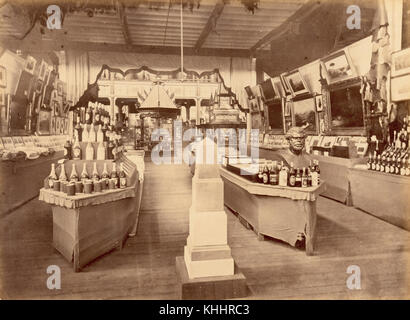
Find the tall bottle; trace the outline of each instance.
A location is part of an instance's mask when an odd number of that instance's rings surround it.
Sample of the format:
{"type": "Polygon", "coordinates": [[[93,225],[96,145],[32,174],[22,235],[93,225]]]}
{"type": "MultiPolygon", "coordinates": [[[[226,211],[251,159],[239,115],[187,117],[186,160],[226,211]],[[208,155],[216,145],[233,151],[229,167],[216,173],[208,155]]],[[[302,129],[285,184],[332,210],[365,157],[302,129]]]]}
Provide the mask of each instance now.
{"type": "Polygon", "coordinates": [[[89,175],[87,171],[86,164],[86,162],[84,162],[83,165],[83,167],[81,175],[81,180],[84,184],[84,181],[89,179],[89,175]]]}
{"type": "Polygon", "coordinates": [[[90,105],[89,105],[87,109],[86,116],[86,123],[87,125],[91,125],[93,120],[92,117],[93,119],[92,115],[93,113],[91,108],[90,105]]]}
{"type": "Polygon", "coordinates": [[[70,176],[70,182],[77,182],[78,180],[78,175],[76,170],[76,166],[74,162],[72,165],[72,168],[70,176]]]}
{"type": "Polygon", "coordinates": [[[315,169],[317,173],[318,184],[320,184],[320,170],[319,161],[317,160],[315,160],[315,169]]]}
{"type": "Polygon", "coordinates": [[[258,180],[259,183],[263,183],[263,166],[259,164],[258,180]]]}
{"type": "Polygon", "coordinates": [[[86,149],[86,153],[85,160],[94,160],[94,149],[91,142],[88,142],[86,149]]]}
{"type": "Polygon", "coordinates": [[[48,177],[48,186],[51,188],[53,188],[54,182],[55,181],[59,180],[58,179],[55,169],[55,165],[53,162],[51,165],[51,171],[48,177]]]}
{"type": "Polygon", "coordinates": [[[97,142],[103,142],[104,140],[104,134],[102,130],[102,126],[100,125],[99,125],[96,137],[97,142]]]}
{"type": "Polygon", "coordinates": [[[293,162],[291,162],[290,167],[291,165],[289,173],[289,186],[291,187],[295,187],[296,185],[296,170],[295,170],[293,162]]]}
{"type": "Polygon", "coordinates": [[[380,154],[378,154],[376,160],[377,158],[376,162],[376,166],[375,164],[376,171],[380,171],[380,166],[381,158],[380,154]]]}
{"type": "Polygon", "coordinates": [[[90,130],[89,137],[89,141],[92,142],[96,142],[96,133],[94,125],[91,125],[90,130]]]}
{"type": "Polygon", "coordinates": [[[269,176],[270,176],[270,184],[273,185],[278,185],[279,181],[278,171],[276,163],[274,163],[272,167],[272,169],[269,176]]]}
{"type": "Polygon", "coordinates": [[[106,179],[110,178],[110,176],[108,172],[107,165],[106,161],[104,164],[103,171],[101,175],[101,178],[106,179]]]}
{"type": "Polygon", "coordinates": [[[77,121],[75,126],[74,129],[74,140],[82,141],[82,129],[80,123],[80,117],[78,114],[77,119],[77,121]]]}
{"type": "Polygon", "coordinates": [[[302,176],[299,168],[298,168],[296,173],[295,182],[295,187],[301,187],[302,185],[302,176]]]}
{"type": "Polygon", "coordinates": [[[367,170],[372,170],[372,164],[373,160],[371,152],[367,161],[367,170]]]}
{"type": "Polygon", "coordinates": [[[269,182],[269,174],[267,165],[265,165],[263,170],[262,179],[263,177],[263,182],[264,184],[268,184],[269,182]]]}
{"type": "Polygon", "coordinates": [[[82,132],[82,141],[84,142],[88,142],[90,141],[89,136],[89,132],[87,128],[87,124],[86,126],[85,124],[82,132]]]}
{"type": "Polygon", "coordinates": [[[93,165],[92,180],[99,181],[100,179],[100,178],[97,168],[97,164],[95,161],[93,165]]]}
{"type": "Polygon", "coordinates": [[[76,139],[72,149],[73,159],[76,160],[81,160],[81,147],[77,136],[77,139],[76,139]]]}
{"type": "Polygon", "coordinates": [[[67,175],[65,171],[65,165],[63,164],[61,164],[61,169],[59,177],[60,182],[61,181],[67,181],[67,175]]]}
{"type": "Polygon", "coordinates": [[[119,178],[120,180],[120,188],[126,188],[127,186],[127,180],[125,172],[123,167],[123,163],[121,161],[120,166],[119,178]]]}
{"type": "Polygon", "coordinates": [[[288,184],[288,173],[286,168],[283,164],[283,162],[282,161],[281,169],[279,173],[279,185],[282,186],[287,186],[288,184]]]}
{"type": "Polygon", "coordinates": [[[118,175],[116,169],[116,162],[113,162],[113,165],[111,173],[111,179],[114,179],[115,181],[115,183],[114,183],[117,188],[119,184],[119,182],[118,175]]]}
{"type": "Polygon", "coordinates": [[[312,185],[312,178],[311,169],[309,166],[307,169],[307,181],[308,187],[311,187],[312,185]]]}
{"type": "Polygon", "coordinates": [[[373,159],[371,165],[371,170],[375,171],[376,170],[376,166],[377,158],[376,151],[374,151],[373,159]]]}
{"type": "Polygon", "coordinates": [[[100,142],[98,143],[97,154],[96,159],[99,160],[105,160],[106,154],[106,149],[104,145],[104,142],[100,142]]]}
{"type": "Polygon", "coordinates": [[[306,171],[306,170],[305,166],[302,170],[301,185],[302,188],[304,188],[308,187],[308,179],[306,171]]]}

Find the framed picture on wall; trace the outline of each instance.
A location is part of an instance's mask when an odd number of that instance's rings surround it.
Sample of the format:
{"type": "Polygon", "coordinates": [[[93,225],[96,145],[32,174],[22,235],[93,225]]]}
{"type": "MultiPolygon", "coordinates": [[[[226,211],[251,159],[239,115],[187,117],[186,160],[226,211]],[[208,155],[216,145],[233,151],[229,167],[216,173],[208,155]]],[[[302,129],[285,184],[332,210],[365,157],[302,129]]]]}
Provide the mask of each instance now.
{"type": "Polygon", "coordinates": [[[357,76],[356,71],[349,55],[346,50],[341,50],[322,59],[321,63],[325,72],[328,84],[330,84],[341,81],[349,79],[357,76]]]}
{"type": "Polygon", "coordinates": [[[308,134],[317,133],[318,126],[317,123],[317,118],[315,106],[315,102],[314,98],[305,99],[297,101],[293,101],[293,107],[292,105],[293,111],[292,110],[293,125],[300,127],[305,127],[308,134]]]}
{"type": "Polygon", "coordinates": [[[392,59],[391,76],[394,77],[410,73],[410,48],[406,49],[392,53],[392,59]]]}
{"type": "Polygon", "coordinates": [[[0,87],[6,87],[7,85],[7,71],[5,67],[4,66],[0,66],[0,87]]]}
{"type": "Polygon", "coordinates": [[[294,97],[302,94],[310,93],[309,92],[308,88],[303,78],[298,70],[295,70],[295,71],[288,73],[284,78],[286,82],[288,87],[291,91],[294,97]]]}
{"type": "Polygon", "coordinates": [[[50,134],[50,125],[52,125],[51,117],[51,113],[50,111],[40,110],[38,118],[38,124],[37,129],[38,127],[38,133],[41,135],[46,135],[50,134]]]}
{"type": "Polygon", "coordinates": [[[37,79],[35,87],[35,91],[38,95],[39,94],[42,92],[43,85],[43,81],[41,79],[37,79]]]}
{"type": "Polygon", "coordinates": [[[288,85],[285,80],[285,73],[284,73],[280,75],[280,79],[283,89],[285,93],[285,95],[291,95],[292,93],[288,85]]]}
{"type": "Polygon", "coordinates": [[[410,74],[409,74],[397,77],[391,79],[391,95],[392,101],[397,101],[410,100],[410,74]]]}
{"type": "Polygon", "coordinates": [[[33,75],[34,73],[35,67],[37,62],[36,59],[31,56],[28,56],[26,60],[25,68],[25,72],[26,71],[33,75]]]}
{"type": "Polygon", "coordinates": [[[316,111],[319,112],[323,111],[323,104],[322,95],[316,95],[315,97],[315,101],[316,111]]]}

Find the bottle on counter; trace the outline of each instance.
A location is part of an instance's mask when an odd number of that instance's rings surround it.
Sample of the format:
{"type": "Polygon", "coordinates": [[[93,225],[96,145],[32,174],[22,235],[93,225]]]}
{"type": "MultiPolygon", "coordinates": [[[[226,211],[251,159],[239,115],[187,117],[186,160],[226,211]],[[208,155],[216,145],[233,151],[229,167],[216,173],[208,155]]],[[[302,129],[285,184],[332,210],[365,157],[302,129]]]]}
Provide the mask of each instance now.
{"type": "Polygon", "coordinates": [[[312,179],[311,168],[309,168],[311,167],[307,168],[307,181],[308,187],[311,187],[312,185],[312,179]]]}
{"type": "Polygon", "coordinates": [[[81,175],[81,180],[84,184],[85,180],[87,180],[89,179],[89,175],[87,171],[86,164],[86,162],[84,162],[83,165],[83,167],[81,175]]]}
{"type": "Polygon", "coordinates": [[[380,166],[381,158],[380,154],[377,155],[376,166],[375,164],[376,171],[380,171],[380,166]]]}
{"type": "Polygon", "coordinates": [[[116,168],[116,162],[113,162],[113,165],[111,173],[111,179],[115,179],[115,183],[114,183],[117,188],[119,186],[119,182],[118,175],[116,168]]]}
{"type": "Polygon", "coordinates": [[[74,140],[82,141],[82,130],[80,122],[80,117],[78,114],[76,124],[74,128],[74,140]]]}
{"type": "Polygon", "coordinates": [[[51,171],[48,177],[48,186],[51,188],[53,188],[54,182],[58,180],[58,178],[56,174],[55,168],[55,164],[53,162],[51,165],[51,171]]]}
{"type": "Polygon", "coordinates": [[[101,180],[100,179],[100,178],[97,168],[97,164],[95,161],[93,165],[92,180],[97,181],[101,180]]]}
{"type": "Polygon", "coordinates": [[[268,184],[269,182],[269,173],[267,165],[265,165],[263,171],[262,176],[263,182],[264,184],[268,184]]]}
{"type": "Polygon", "coordinates": [[[304,188],[308,187],[308,179],[306,171],[306,170],[305,166],[302,170],[301,185],[302,188],[304,188]]]}
{"type": "Polygon", "coordinates": [[[408,159],[406,159],[406,165],[405,174],[406,176],[410,176],[410,164],[408,159]]]}
{"type": "Polygon", "coordinates": [[[272,169],[269,175],[270,183],[272,185],[278,185],[279,181],[278,171],[276,163],[274,163],[272,167],[272,169]]]}
{"type": "Polygon", "coordinates": [[[302,185],[302,175],[299,168],[296,171],[295,183],[295,187],[301,187],[302,185]]]}
{"type": "Polygon", "coordinates": [[[126,188],[127,186],[127,180],[125,172],[123,167],[123,163],[121,161],[120,166],[119,178],[120,182],[120,188],[126,188]]]}
{"type": "Polygon", "coordinates": [[[287,186],[288,184],[288,173],[286,168],[283,164],[283,162],[282,160],[281,169],[279,173],[279,185],[282,186],[287,186]]]}
{"type": "Polygon", "coordinates": [[[292,161],[290,165],[289,178],[289,186],[291,187],[295,187],[296,185],[296,170],[295,170],[293,162],[292,161]]]}
{"type": "Polygon", "coordinates": [[[103,171],[101,175],[101,177],[105,179],[109,179],[110,177],[109,173],[108,172],[107,165],[106,161],[104,164],[103,171]]]}
{"type": "Polygon", "coordinates": [[[401,176],[405,176],[406,174],[406,164],[407,158],[405,157],[403,157],[401,161],[400,170],[400,174],[401,176]]]}
{"type": "Polygon", "coordinates": [[[72,158],[72,147],[71,143],[69,139],[67,139],[65,144],[64,145],[64,159],[71,160],[72,158]]]}
{"type": "Polygon", "coordinates": [[[99,124],[97,133],[96,138],[97,142],[103,142],[104,140],[104,134],[102,130],[102,126],[100,125],[99,124]]]}
{"type": "Polygon", "coordinates": [[[259,164],[258,178],[258,182],[261,183],[263,183],[263,166],[259,164]]]}
{"type": "Polygon", "coordinates": [[[75,160],[81,160],[81,149],[80,144],[78,139],[76,139],[74,144],[73,147],[72,152],[74,161],[75,160]]]}
{"type": "Polygon", "coordinates": [[[107,159],[114,159],[114,149],[115,147],[113,142],[112,135],[110,135],[110,138],[107,149],[107,155],[108,155],[107,159]]]}
{"type": "Polygon", "coordinates": [[[106,148],[105,150],[104,144],[103,142],[99,142],[98,144],[97,153],[96,159],[99,160],[105,160],[106,152],[106,148]]]}
{"type": "Polygon", "coordinates": [[[320,183],[320,170],[319,161],[317,160],[315,160],[315,171],[317,172],[318,186],[320,183]]]}
{"type": "Polygon", "coordinates": [[[86,119],[85,121],[87,125],[91,125],[93,120],[92,117],[92,113],[93,115],[92,109],[90,105],[88,105],[86,113],[86,119]]]}
{"type": "Polygon", "coordinates": [[[373,158],[371,152],[367,161],[367,170],[372,170],[372,166],[373,158]]]}
{"type": "Polygon", "coordinates": [[[63,164],[61,164],[61,173],[60,171],[59,179],[57,180],[63,181],[67,181],[67,175],[65,171],[65,165],[63,164]]]}
{"type": "Polygon", "coordinates": [[[377,158],[376,151],[374,151],[373,159],[371,165],[371,170],[375,171],[376,170],[376,166],[377,158]]]}
{"type": "Polygon", "coordinates": [[[72,166],[72,168],[70,176],[70,182],[77,182],[78,180],[78,175],[76,169],[75,163],[73,163],[72,166]]]}
{"type": "Polygon", "coordinates": [[[94,160],[94,150],[93,146],[91,142],[88,142],[86,149],[86,153],[85,160],[94,160]]]}

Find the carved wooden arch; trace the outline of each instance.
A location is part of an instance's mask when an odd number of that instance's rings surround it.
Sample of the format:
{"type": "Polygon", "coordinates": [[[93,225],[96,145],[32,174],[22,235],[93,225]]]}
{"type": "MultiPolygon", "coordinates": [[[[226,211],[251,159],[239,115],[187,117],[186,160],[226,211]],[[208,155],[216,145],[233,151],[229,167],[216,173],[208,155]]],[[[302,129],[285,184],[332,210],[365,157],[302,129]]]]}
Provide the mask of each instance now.
{"type": "MultiPolygon", "coordinates": [[[[201,79],[207,76],[216,75],[218,81],[223,87],[227,94],[232,97],[232,106],[237,106],[241,112],[247,113],[250,111],[246,108],[243,108],[237,99],[237,95],[233,92],[231,88],[226,85],[224,80],[220,72],[217,68],[211,71],[205,71],[201,73],[183,68],[184,73],[188,75],[195,76],[200,79],[201,79]]],[[[146,71],[153,74],[159,76],[163,75],[174,76],[181,72],[181,68],[169,71],[164,71],[162,70],[158,71],[146,66],[142,66],[139,68],[132,68],[125,71],[125,72],[118,68],[112,68],[108,65],[104,64],[99,72],[96,77],[94,84],[97,84],[98,80],[100,80],[102,73],[106,70],[111,72],[120,73],[124,77],[129,74],[134,73],[138,73],[142,71],[146,71]]]]}

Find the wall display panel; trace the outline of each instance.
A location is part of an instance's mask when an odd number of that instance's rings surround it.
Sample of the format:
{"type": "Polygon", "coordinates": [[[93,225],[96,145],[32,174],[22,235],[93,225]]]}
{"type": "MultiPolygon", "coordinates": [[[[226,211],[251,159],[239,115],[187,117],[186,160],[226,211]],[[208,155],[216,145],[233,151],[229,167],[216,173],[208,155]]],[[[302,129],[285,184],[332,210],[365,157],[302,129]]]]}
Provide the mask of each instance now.
{"type": "Polygon", "coordinates": [[[298,70],[294,70],[296,71],[291,72],[284,76],[284,78],[287,84],[287,86],[291,91],[294,97],[295,96],[296,96],[309,93],[309,90],[302,76],[298,70]]]}
{"type": "Polygon", "coordinates": [[[355,68],[352,62],[347,50],[342,50],[322,59],[322,65],[329,85],[338,82],[350,79],[356,77],[357,75],[355,68]]]}
{"type": "Polygon", "coordinates": [[[51,113],[50,111],[40,110],[38,118],[38,133],[41,135],[46,135],[50,134],[51,117],[51,113]]]}

